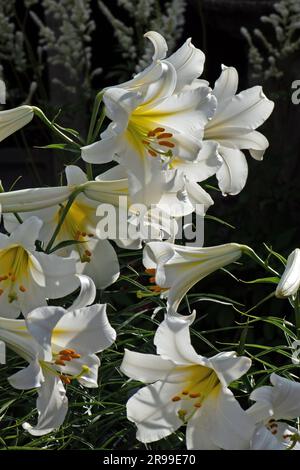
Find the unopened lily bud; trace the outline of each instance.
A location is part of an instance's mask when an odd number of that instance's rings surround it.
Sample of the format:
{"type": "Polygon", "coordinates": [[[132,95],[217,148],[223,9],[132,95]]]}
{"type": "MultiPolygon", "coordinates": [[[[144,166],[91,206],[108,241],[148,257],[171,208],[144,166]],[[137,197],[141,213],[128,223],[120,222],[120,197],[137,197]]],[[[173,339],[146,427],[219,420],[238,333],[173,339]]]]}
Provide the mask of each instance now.
{"type": "Polygon", "coordinates": [[[8,110],[0,111],[0,142],[6,138],[26,125],[32,120],[34,115],[33,108],[27,105],[23,105],[16,108],[10,109],[8,110]]]}
{"type": "Polygon", "coordinates": [[[285,270],[277,287],[275,295],[279,298],[283,298],[292,296],[296,294],[300,286],[300,248],[296,248],[288,257],[286,266],[285,270]]]}

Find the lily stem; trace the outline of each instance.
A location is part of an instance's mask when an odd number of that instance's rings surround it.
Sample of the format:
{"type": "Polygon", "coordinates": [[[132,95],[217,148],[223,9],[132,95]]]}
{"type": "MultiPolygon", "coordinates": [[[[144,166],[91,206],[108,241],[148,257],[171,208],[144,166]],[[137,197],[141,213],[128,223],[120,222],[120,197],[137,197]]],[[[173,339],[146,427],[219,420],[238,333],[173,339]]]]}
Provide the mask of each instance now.
{"type": "Polygon", "coordinates": [[[83,191],[83,187],[79,187],[71,194],[69,198],[67,203],[62,210],[59,221],[49,242],[45,250],[45,253],[49,254],[54,243],[60,231],[66,217],[74,201],[79,194],[83,191]]]}
{"type": "Polygon", "coordinates": [[[296,295],[296,297],[293,303],[295,315],[295,323],[296,329],[297,339],[300,340],[300,295],[299,290],[296,295]]]}
{"type": "Polygon", "coordinates": [[[54,123],[49,120],[41,109],[37,107],[33,106],[33,110],[35,115],[55,133],[66,142],[71,145],[77,147],[75,148],[80,149],[80,145],[68,136],[63,133],[54,123]]]}
{"type": "Polygon", "coordinates": [[[279,277],[279,273],[276,271],[258,256],[253,249],[247,246],[244,246],[243,248],[243,252],[249,256],[251,258],[257,263],[272,274],[277,277],[279,277]]]}
{"type": "MultiPolygon", "coordinates": [[[[96,135],[95,128],[96,123],[99,110],[103,97],[103,91],[100,91],[96,96],[94,102],[92,114],[89,127],[86,145],[88,145],[92,144],[94,140],[94,136],[96,135]]],[[[93,176],[92,165],[89,163],[87,163],[86,166],[87,175],[89,180],[93,180],[93,176]]],[[[98,127],[98,122],[97,124],[97,129],[98,127]]]]}

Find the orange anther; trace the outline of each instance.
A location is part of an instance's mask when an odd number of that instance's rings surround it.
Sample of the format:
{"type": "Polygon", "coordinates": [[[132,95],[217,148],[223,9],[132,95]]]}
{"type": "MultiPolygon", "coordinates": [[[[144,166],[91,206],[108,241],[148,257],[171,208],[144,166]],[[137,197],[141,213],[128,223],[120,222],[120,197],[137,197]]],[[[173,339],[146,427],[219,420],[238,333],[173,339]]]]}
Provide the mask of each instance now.
{"type": "Polygon", "coordinates": [[[86,251],[84,253],[89,257],[93,256],[92,255],[92,252],[88,250],[84,250],[86,251]]]}
{"type": "Polygon", "coordinates": [[[16,279],[15,275],[12,275],[11,277],[11,281],[14,282],[16,281],[16,279]]]}
{"type": "Polygon", "coordinates": [[[148,145],[150,143],[148,141],[144,140],[142,140],[142,142],[144,145],[148,145]]]}
{"type": "Polygon", "coordinates": [[[0,282],[8,279],[8,276],[0,276],[0,282]]]}
{"type": "Polygon", "coordinates": [[[59,377],[63,383],[68,384],[72,383],[71,382],[71,379],[69,377],[62,375],[59,376],[59,377]]]}
{"type": "Polygon", "coordinates": [[[70,355],[72,359],[77,359],[81,357],[81,355],[76,353],[73,353],[70,355]]]}
{"type": "Polygon", "coordinates": [[[28,290],[22,285],[20,285],[19,288],[20,291],[24,293],[25,292],[28,290]]]}
{"type": "Polygon", "coordinates": [[[90,236],[90,238],[94,236],[94,234],[93,233],[89,233],[88,236],[89,238],[90,236]]]}
{"type": "Polygon", "coordinates": [[[163,133],[159,135],[158,134],[157,139],[167,138],[169,138],[173,137],[173,134],[171,133],[163,133]]]}
{"type": "Polygon", "coordinates": [[[60,358],[60,360],[64,361],[68,361],[67,362],[72,360],[73,359],[69,356],[71,355],[61,355],[60,358]]]}
{"type": "Polygon", "coordinates": [[[196,398],[200,397],[201,394],[199,393],[190,393],[189,396],[191,398],[196,398]]]}
{"type": "Polygon", "coordinates": [[[173,402],[176,402],[181,400],[182,399],[178,396],[174,396],[172,399],[173,402]]]}
{"type": "Polygon", "coordinates": [[[56,366],[57,365],[65,366],[65,362],[63,360],[59,359],[58,358],[55,362],[56,366]]]}
{"type": "Polygon", "coordinates": [[[3,294],[4,290],[2,289],[0,289],[0,296],[3,294]]]}
{"type": "Polygon", "coordinates": [[[61,355],[69,355],[75,353],[75,350],[73,349],[66,349],[62,350],[58,353],[61,355]]]}
{"type": "Polygon", "coordinates": [[[147,268],[146,270],[145,268],[145,273],[151,275],[155,275],[156,271],[156,269],[152,268],[147,268]]]}
{"type": "Polygon", "coordinates": [[[152,131],[154,134],[157,134],[165,131],[165,129],[161,127],[158,127],[156,128],[152,131]]]}
{"type": "Polygon", "coordinates": [[[197,408],[201,408],[202,404],[198,402],[194,404],[194,407],[197,408]]]}
{"type": "Polygon", "coordinates": [[[149,282],[151,283],[155,283],[156,281],[155,277],[150,277],[149,282]]]}
{"type": "Polygon", "coordinates": [[[189,391],[187,390],[183,390],[182,393],[184,395],[188,395],[189,393],[189,391]]]}
{"type": "Polygon", "coordinates": [[[159,143],[162,147],[163,146],[170,148],[174,148],[175,146],[175,144],[171,142],[165,141],[159,141],[159,143]]]}
{"type": "Polygon", "coordinates": [[[86,237],[87,235],[87,233],[85,232],[83,232],[81,233],[82,237],[86,237]]]}
{"type": "Polygon", "coordinates": [[[148,151],[149,155],[153,157],[157,157],[158,154],[154,151],[150,149],[148,151]]]}

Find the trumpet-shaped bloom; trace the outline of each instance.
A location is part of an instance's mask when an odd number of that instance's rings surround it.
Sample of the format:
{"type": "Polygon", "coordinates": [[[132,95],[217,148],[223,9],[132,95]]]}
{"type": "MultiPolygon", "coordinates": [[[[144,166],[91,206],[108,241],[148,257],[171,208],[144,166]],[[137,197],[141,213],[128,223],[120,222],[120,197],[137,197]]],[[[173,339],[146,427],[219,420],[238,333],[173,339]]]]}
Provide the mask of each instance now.
{"type": "Polygon", "coordinates": [[[218,269],[236,261],[242,254],[242,246],[236,243],[232,243],[216,246],[202,248],[176,245],[166,242],[152,242],[145,245],[144,252],[143,262],[147,272],[155,277],[155,286],[151,289],[155,292],[161,292],[168,300],[168,305],[171,312],[176,312],[179,304],[184,296],[197,282],[218,269]]]}
{"type": "Polygon", "coordinates": [[[296,248],[288,257],[286,267],[284,272],[276,289],[276,296],[279,298],[289,297],[296,294],[300,286],[300,249],[296,248]]]}
{"type": "MultiPolygon", "coordinates": [[[[75,241],[76,245],[70,245],[57,252],[61,255],[66,256],[72,255],[77,261],[76,273],[86,274],[92,278],[95,283],[97,288],[104,288],[116,281],[119,275],[119,265],[117,256],[114,249],[108,240],[100,240],[96,235],[96,229],[98,221],[96,214],[96,209],[100,203],[86,197],[84,194],[79,194],[71,206],[66,216],[56,239],[56,243],[67,241],[75,241]]],[[[40,231],[40,240],[48,243],[59,221],[64,206],[62,203],[60,206],[56,203],[51,207],[22,215],[23,218],[30,217],[34,214],[43,220],[43,225],[40,231]]],[[[84,172],[78,167],[70,165],[66,168],[67,188],[75,188],[85,184],[88,180],[84,172]]],[[[102,199],[113,202],[117,196],[117,191],[110,190],[110,193],[102,191],[102,199]]],[[[15,218],[6,216],[4,217],[6,229],[10,231],[16,224],[15,218]]],[[[101,183],[99,181],[98,188],[101,183]]]]}
{"type": "Polygon", "coordinates": [[[250,399],[256,402],[247,410],[247,414],[252,418],[256,425],[255,431],[251,440],[251,449],[256,450],[280,450],[289,449],[300,450],[300,435],[298,430],[282,420],[291,420],[300,416],[300,403],[299,399],[300,389],[300,384],[277,375],[273,373],[270,378],[271,382],[273,386],[263,386],[256,389],[251,393],[250,399]]]}
{"type": "Polygon", "coordinates": [[[159,327],[155,335],[154,341],[157,351],[157,355],[139,353],[126,350],[121,367],[122,372],[132,379],[137,380],[150,384],[140,390],[131,397],[127,403],[127,417],[137,425],[137,439],[145,443],[159,440],[171,434],[184,424],[187,425],[186,438],[187,448],[203,450],[228,449],[246,449],[254,427],[250,419],[242,409],[229,389],[228,385],[246,373],[252,362],[246,357],[237,357],[235,352],[220,353],[208,359],[196,353],[191,344],[189,329],[189,321],[173,317],[167,317],[159,327]]]}
{"type": "Polygon", "coordinates": [[[92,306],[72,311],[67,311],[60,307],[47,307],[37,308],[29,314],[26,321],[0,318],[0,338],[14,351],[29,363],[28,367],[22,369],[8,379],[11,385],[18,389],[27,389],[36,388],[38,393],[37,405],[38,415],[38,423],[34,426],[24,422],[23,427],[33,435],[38,436],[46,434],[59,427],[64,421],[68,408],[68,401],[64,385],[76,380],[86,387],[98,387],[97,378],[100,362],[95,353],[102,351],[111,345],[116,337],[115,331],[110,325],[106,313],[106,305],[97,304],[92,306]]]}
{"type": "Polygon", "coordinates": [[[18,317],[21,311],[25,315],[35,308],[41,306],[47,305],[46,300],[48,298],[53,299],[62,297],[76,290],[79,286],[79,281],[76,275],[76,264],[74,259],[70,258],[62,258],[53,254],[49,255],[36,251],[35,242],[38,239],[40,230],[42,225],[42,221],[36,217],[30,217],[16,228],[9,236],[0,233],[0,307],[2,316],[9,317],[18,317]]]}
{"type": "Polygon", "coordinates": [[[263,124],[270,115],[275,104],[265,96],[260,86],[256,86],[236,94],[238,86],[238,74],[234,67],[223,67],[222,72],[214,87],[213,93],[217,100],[217,108],[213,118],[205,125],[204,138],[206,140],[215,141],[220,144],[219,151],[224,163],[217,173],[220,188],[224,194],[238,194],[243,188],[246,182],[248,173],[248,166],[244,154],[241,150],[248,149],[252,157],[258,160],[262,160],[265,151],[269,145],[267,139],[260,133],[255,130],[263,124]]]}
{"type": "Polygon", "coordinates": [[[2,111],[0,111],[0,142],[6,138],[26,125],[33,119],[34,114],[33,110],[31,106],[24,105],[16,108],[11,109],[2,111]]]}
{"type": "Polygon", "coordinates": [[[82,158],[86,161],[93,163],[101,163],[115,159],[125,167],[128,173],[130,193],[134,202],[141,202],[147,198],[144,193],[151,191],[155,194],[157,186],[157,163],[160,163],[159,167],[175,155],[186,160],[195,160],[199,154],[204,126],[215,111],[216,101],[208,87],[204,86],[193,89],[189,87],[184,90],[184,81],[188,85],[193,77],[197,75],[202,69],[202,59],[196,58],[195,49],[188,45],[170,61],[164,59],[166,50],[163,38],[157,33],[150,32],[146,36],[153,42],[155,49],[153,64],[132,80],[117,86],[106,89],[103,97],[107,116],[113,121],[101,136],[101,140],[82,149],[82,158]],[[188,64],[188,74],[184,74],[184,57],[188,64]],[[186,52],[186,47],[193,52],[186,52]]]}

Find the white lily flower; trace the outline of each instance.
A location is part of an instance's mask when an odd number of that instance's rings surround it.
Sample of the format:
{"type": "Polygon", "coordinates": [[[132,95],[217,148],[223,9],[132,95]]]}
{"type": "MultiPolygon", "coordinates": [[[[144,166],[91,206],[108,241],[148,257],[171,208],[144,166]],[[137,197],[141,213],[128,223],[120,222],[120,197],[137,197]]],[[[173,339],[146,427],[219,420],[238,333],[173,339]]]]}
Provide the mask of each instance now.
{"type": "Polygon", "coordinates": [[[242,254],[243,246],[235,243],[231,243],[212,247],[198,247],[182,246],[166,242],[150,242],[145,246],[143,260],[146,272],[154,276],[155,285],[150,289],[167,297],[169,310],[173,313],[177,311],[178,306],[185,294],[199,281],[213,272],[239,259],[242,254]]]}
{"type": "Polygon", "coordinates": [[[284,272],[276,289],[276,294],[275,292],[276,297],[281,298],[289,297],[295,295],[299,289],[300,285],[300,248],[296,248],[288,257],[286,267],[284,272]]]}
{"type": "Polygon", "coordinates": [[[32,120],[34,115],[33,108],[27,105],[23,105],[16,108],[11,109],[2,111],[0,111],[0,142],[6,138],[26,125],[32,120]]]}
{"type": "Polygon", "coordinates": [[[300,383],[295,382],[279,376],[274,373],[270,376],[270,380],[273,386],[263,386],[256,389],[251,393],[250,399],[256,402],[247,410],[247,414],[252,418],[256,425],[255,431],[251,440],[251,449],[256,450],[282,450],[289,449],[300,450],[300,431],[281,420],[291,420],[300,417],[300,383]]]}
{"type": "Polygon", "coordinates": [[[95,353],[102,351],[111,345],[116,337],[115,331],[109,323],[106,313],[106,305],[97,304],[92,306],[72,311],[67,311],[60,307],[41,307],[31,312],[28,316],[26,321],[0,318],[0,338],[14,351],[27,361],[30,365],[8,378],[10,384],[17,389],[27,389],[36,388],[38,392],[37,406],[38,414],[38,421],[35,427],[25,422],[23,426],[31,435],[40,436],[46,434],[59,427],[64,421],[68,408],[68,402],[64,385],[76,380],[86,387],[98,387],[97,378],[100,362],[95,353]]]}
{"type": "Polygon", "coordinates": [[[187,54],[191,58],[187,75],[184,74],[183,57],[187,58],[186,51],[169,61],[164,59],[166,50],[163,38],[157,33],[149,32],[146,36],[153,42],[155,49],[153,64],[132,80],[117,86],[106,89],[103,97],[106,108],[106,113],[112,122],[102,135],[100,141],[82,148],[82,158],[86,161],[93,163],[102,163],[115,159],[125,167],[128,173],[130,193],[133,202],[141,202],[148,199],[144,192],[155,194],[158,183],[157,170],[165,161],[171,159],[175,155],[185,160],[195,160],[201,148],[201,141],[204,126],[215,111],[216,101],[209,88],[204,86],[193,89],[183,90],[184,79],[189,83],[202,69],[202,60],[199,68],[198,59],[194,62],[194,47],[191,54],[187,54]],[[196,62],[195,73],[190,73],[196,62]],[[177,94],[178,87],[182,90],[177,94]],[[175,68],[178,67],[178,74],[175,68]]]}
{"type": "Polygon", "coordinates": [[[244,154],[241,150],[248,149],[252,157],[258,160],[262,160],[265,151],[269,144],[266,138],[260,133],[256,131],[256,128],[262,125],[270,115],[275,104],[265,96],[261,87],[256,86],[236,94],[238,85],[238,74],[235,68],[223,66],[221,75],[215,84],[213,93],[217,100],[217,109],[212,119],[206,124],[204,134],[204,140],[215,141],[220,144],[219,151],[224,163],[217,173],[220,188],[224,194],[238,194],[243,188],[246,182],[248,173],[248,166],[244,154]]]}
{"type": "MultiPolygon", "coordinates": [[[[56,244],[66,241],[74,241],[79,243],[62,248],[58,253],[63,256],[71,256],[77,260],[76,273],[85,274],[92,278],[95,284],[98,289],[103,289],[116,281],[119,276],[119,264],[117,256],[114,249],[108,240],[100,239],[96,236],[96,230],[98,219],[95,212],[100,202],[90,199],[83,193],[78,195],[72,204],[66,216],[56,239],[56,244]]],[[[47,244],[51,238],[58,223],[63,207],[54,203],[51,207],[22,214],[23,219],[30,217],[34,214],[43,221],[43,225],[40,231],[39,239],[47,244]]],[[[113,188],[109,188],[108,184],[101,184],[100,180],[94,183],[97,189],[90,190],[94,193],[97,192],[97,196],[106,202],[118,204],[117,197],[123,194],[120,185],[117,188],[117,181],[113,188]]],[[[71,165],[66,167],[67,188],[75,188],[88,183],[85,173],[78,167],[71,165]]],[[[9,232],[16,227],[16,220],[14,216],[4,214],[4,219],[5,227],[9,232]]],[[[124,182],[121,182],[122,188],[124,187],[124,182]]]]}
{"type": "Polygon", "coordinates": [[[171,434],[184,424],[187,424],[186,439],[187,449],[211,450],[222,449],[245,449],[253,432],[254,426],[227,386],[245,374],[251,365],[251,360],[243,356],[237,357],[235,352],[220,353],[208,359],[196,353],[191,344],[189,329],[189,321],[168,316],[160,325],[153,340],[157,350],[157,355],[139,353],[126,350],[120,370],[129,377],[150,384],[140,390],[131,397],[127,403],[127,418],[137,425],[137,440],[146,443],[156,441],[171,434]]]}
{"type": "Polygon", "coordinates": [[[62,297],[69,294],[74,291],[79,287],[79,280],[76,276],[76,263],[74,259],[70,258],[62,258],[53,254],[49,255],[36,251],[35,242],[38,238],[42,225],[42,221],[36,217],[30,217],[17,227],[9,236],[0,233],[0,308],[2,316],[9,317],[18,317],[21,311],[25,315],[35,308],[41,306],[47,305],[46,298],[53,299],[62,297]]]}

